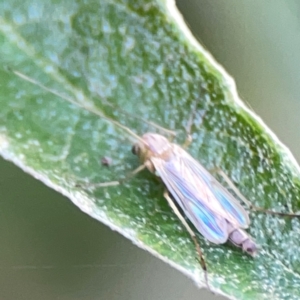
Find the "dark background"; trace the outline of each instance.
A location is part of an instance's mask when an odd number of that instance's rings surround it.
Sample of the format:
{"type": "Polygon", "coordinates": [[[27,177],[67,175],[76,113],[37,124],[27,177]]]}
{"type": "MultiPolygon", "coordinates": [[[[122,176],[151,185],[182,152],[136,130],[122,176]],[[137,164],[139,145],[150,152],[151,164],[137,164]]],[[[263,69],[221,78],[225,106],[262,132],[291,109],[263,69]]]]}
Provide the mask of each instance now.
{"type": "MultiPolygon", "coordinates": [[[[205,291],[199,291],[190,280],[160,261],[134,246],[127,240],[81,212],[65,198],[24,173],[10,163],[0,160],[0,186],[1,190],[0,213],[0,300],[38,299],[51,300],[55,299],[66,300],[77,299],[144,300],[218,299],[205,291]]],[[[279,1],[266,2],[258,0],[247,1],[231,0],[224,1],[214,0],[196,0],[192,1],[180,0],[178,5],[196,35],[202,43],[236,80],[239,94],[252,107],[291,150],[299,161],[300,157],[300,121],[299,117],[300,107],[300,1],[279,1]]]]}

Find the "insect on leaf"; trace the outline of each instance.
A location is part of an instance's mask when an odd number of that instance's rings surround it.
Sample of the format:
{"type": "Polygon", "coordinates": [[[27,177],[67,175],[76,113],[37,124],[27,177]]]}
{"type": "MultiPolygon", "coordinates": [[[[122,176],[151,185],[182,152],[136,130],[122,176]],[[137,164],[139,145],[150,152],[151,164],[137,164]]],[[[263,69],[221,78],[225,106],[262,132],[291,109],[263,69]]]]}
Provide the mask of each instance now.
{"type": "MultiPolygon", "coordinates": [[[[219,167],[231,178],[247,199],[256,205],[280,211],[299,211],[300,185],[299,168],[291,154],[253,113],[239,100],[232,80],[192,38],[170,1],[60,1],[38,1],[33,6],[32,1],[4,1],[0,3],[1,62],[0,119],[0,154],[56,190],[66,195],[83,211],[129,238],[138,245],[178,268],[198,283],[202,281],[202,271],[195,256],[195,248],[187,233],[162,197],[163,188],[151,174],[143,172],[121,186],[104,188],[89,192],[75,187],[76,183],[83,180],[89,183],[116,180],[138,166],[138,160],[129,152],[132,144],[129,132],[103,119],[103,115],[118,121],[140,135],[153,129],[148,123],[121,113],[117,108],[121,108],[130,113],[180,133],[189,118],[192,105],[197,101],[197,111],[192,129],[193,139],[189,152],[207,168],[219,167]],[[101,165],[100,159],[108,155],[114,163],[108,168],[101,165]],[[42,86],[10,71],[15,70],[41,83],[42,86]],[[201,122],[201,113],[205,111],[205,120],[201,122]],[[75,105],[65,99],[73,99],[75,105]],[[104,103],[111,103],[115,109],[104,103]]],[[[229,245],[216,245],[209,243],[199,234],[199,240],[207,261],[209,279],[213,288],[235,299],[269,299],[272,290],[272,299],[299,299],[300,283],[300,240],[299,221],[252,212],[250,216],[251,224],[248,232],[261,248],[259,255],[253,259],[237,248],[229,245]]],[[[225,200],[222,205],[229,206],[225,200]]]]}

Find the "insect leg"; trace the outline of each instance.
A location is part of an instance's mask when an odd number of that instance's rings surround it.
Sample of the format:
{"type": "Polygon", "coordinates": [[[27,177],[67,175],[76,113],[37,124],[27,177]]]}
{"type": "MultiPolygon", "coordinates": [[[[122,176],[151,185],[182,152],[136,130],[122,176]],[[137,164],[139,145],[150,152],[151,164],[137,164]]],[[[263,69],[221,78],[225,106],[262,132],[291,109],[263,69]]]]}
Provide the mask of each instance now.
{"type": "MultiPolygon", "coordinates": [[[[186,126],[185,127],[186,135],[186,139],[183,145],[181,146],[185,149],[189,147],[189,146],[192,142],[192,127],[195,117],[197,110],[197,101],[196,101],[191,111],[191,113],[188,121],[186,126]]],[[[201,126],[201,125],[203,122],[205,115],[206,112],[204,112],[204,113],[201,117],[201,121],[199,126],[201,126]]]]}
{"type": "Polygon", "coordinates": [[[209,283],[208,285],[207,268],[206,263],[204,258],[203,253],[200,246],[198,242],[195,234],[186,221],[176,206],[173,201],[170,197],[167,190],[165,190],[163,195],[168,202],[169,205],[172,209],[176,215],[185,227],[188,232],[190,235],[195,245],[197,252],[199,256],[200,264],[204,272],[205,283],[210,291],[209,283]]]}
{"type": "Polygon", "coordinates": [[[192,126],[195,116],[197,104],[196,102],[194,106],[192,109],[192,111],[190,115],[189,119],[185,128],[186,134],[186,139],[183,145],[181,146],[185,149],[188,148],[191,143],[192,143],[192,139],[191,130],[192,126]]]}
{"type": "Polygon", "coordinates": [[[234,192],[249,208],[249,209],[260,212],[275,215],[293,217],[300,217],[300,214],[288,213],[277,212],[252,205],[250,201],[246,199],[234,184],[230,179],[222,170],[218,169],[217,170],[218,174],[224,179],[229,186],[234,192]]]}
{"type": "Polygon", "coordinates": [[[147,167],[147,160],[145,163],[141,165],[137,168],[131,172],[126,175],[125,178],[121,179],[117,181],[104,182],[98,183],[80,183],[76,184],[76,187],[86,187],[96,189],[96,188],[112,186],[120,185],[121,184],[128,180],[135,175],[143,170],[147,167]]]}

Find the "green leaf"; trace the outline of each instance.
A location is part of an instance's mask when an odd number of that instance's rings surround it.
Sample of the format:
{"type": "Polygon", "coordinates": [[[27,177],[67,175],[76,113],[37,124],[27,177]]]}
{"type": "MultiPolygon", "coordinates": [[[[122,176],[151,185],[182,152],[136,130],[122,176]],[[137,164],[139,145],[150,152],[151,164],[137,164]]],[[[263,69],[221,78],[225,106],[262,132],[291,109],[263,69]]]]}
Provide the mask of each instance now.
{"type": "MultiPolygon", "coordinates": [[[[144,171],[121,186],[114,186],[88,191],[75,185],[79,182],[93,183],[117,180],[138,166],[138,161],[130,152],[132,138],[127,131],[104,119],[104,115],[123,124],[138,134],[156,129],[142,120],[149,120],[179,133],[177,142],[183,142],[184,128],[188,121],[193,107],[197,104],[196,118],[192,128],[194,141],[188,151],[207,168],[221,168],[234,182],[245,196],[256,205],[280,211],[298,211],[300,195],[299,168],[291,154],[265,125],[239,100],[233,81],[195,41],[183,23],[171,1],[104,1],[0,1],[1,84],[0,97],[0,150],[3,157],[10,160],[49,186],[66,195],[83,211],[121,233],[135,243],[184,272],[199,284],[203,281],[203,274],[196,257],[195,247],[184,229],[163,198],[163,186],[154,176],[144,171]],[[113,160],[109,167],[101,165],[101,159],[107,156],[113,160]],[[118,107],[133,115],[125,115],[118,107]]],[[[251,225],[249,232],[261,247],[259,255],[253,259],[234,246],[210,244],[199,235],[199,239],[207,260],[209,281],[214,290],[237,299],[299,299],[300,295],[300,239],[299,220],[251,212],[251,225]]]]}

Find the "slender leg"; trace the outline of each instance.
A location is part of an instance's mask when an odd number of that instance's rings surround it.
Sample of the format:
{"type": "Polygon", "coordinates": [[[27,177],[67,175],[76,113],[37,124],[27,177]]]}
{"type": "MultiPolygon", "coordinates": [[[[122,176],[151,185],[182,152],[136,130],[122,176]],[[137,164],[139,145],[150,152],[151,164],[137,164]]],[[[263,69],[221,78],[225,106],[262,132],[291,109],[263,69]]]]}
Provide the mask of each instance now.
{"type": "MultiPolygon", "coordinates": [[[[194,105],[191,112],[190,117],[185,128],[186,134],[186,139],[183,145],[181,146],[185,149],[189,147],[189,146],[192,142],[192,136],[191,134],[192,130],[192,126],[195,118],[197,107],[197,100],[194,105]]],[[[203,121],[205,116],[205,113],[204,113],[201,120],[201,125],[203,121]]]]}
{"type": "Polygon", "coordinates": [[[176,206],[173,201],[170,197],[167,190],[165,190],[164,195],[165,199],[167,200],[169,205],[172,209],[176,215],[185,227],[188,232],[190,235],[195,245],[199,258],[200,264],[204,272],[205,283],[210,291],[210,288],[208,282],[207,272],[207,268],[203,254],[203,253],[200,246],[198,242],[195,234],[186,221],[176,206]]]}
{"type": "Polygon", "coordinates": [[[229,186],[234,192],[249,208],[249,209],[260,212],[275,215],[293,217],[300,217],[300,215],[299,214],[289,213],[276,212],[274,211],[258,207],[252,205],[250,201],[246,199],[238,189],[233,183],[230,179],[222,170],[218,169],[217,170],[218,174],[223,177],[223,178],[229,186]]]}
{"type": "Polygon", "coordinates": [[[147,167],[147,160],[145,163],[141,165],[137,168],[125,176],[125,178],[118,181],[114,181],[98,183],[80,183],[76,184],[76,187],[86,187],[96,189],[96,188],[112,186],[120,185],[121,184],[128,180],[135,175],[143,170],[147,167]]]}
{"type": "Polygon", "coordinates": [[[234,192],[244,203],[245,204],[250,208],[252,207],[252,205],[250,201],[246,199],[238,189],[233,183],[229,177],[220,169],[216,168],[217,169],[212,170],[212,172],[216,172],[225,180],[228,185],[234,192]]]}
{"type": "Polygon", "coordinates": [[[189,119],[185,128],[186,134],[186,139],[183,145],[181,146],[185,149],[189,147],[189,146],[192,142],[192,138],[191,131],[193,123],[195,116],[197,104],[196,102],[194,106],[192,109],[192,111],[189,119]]]}

